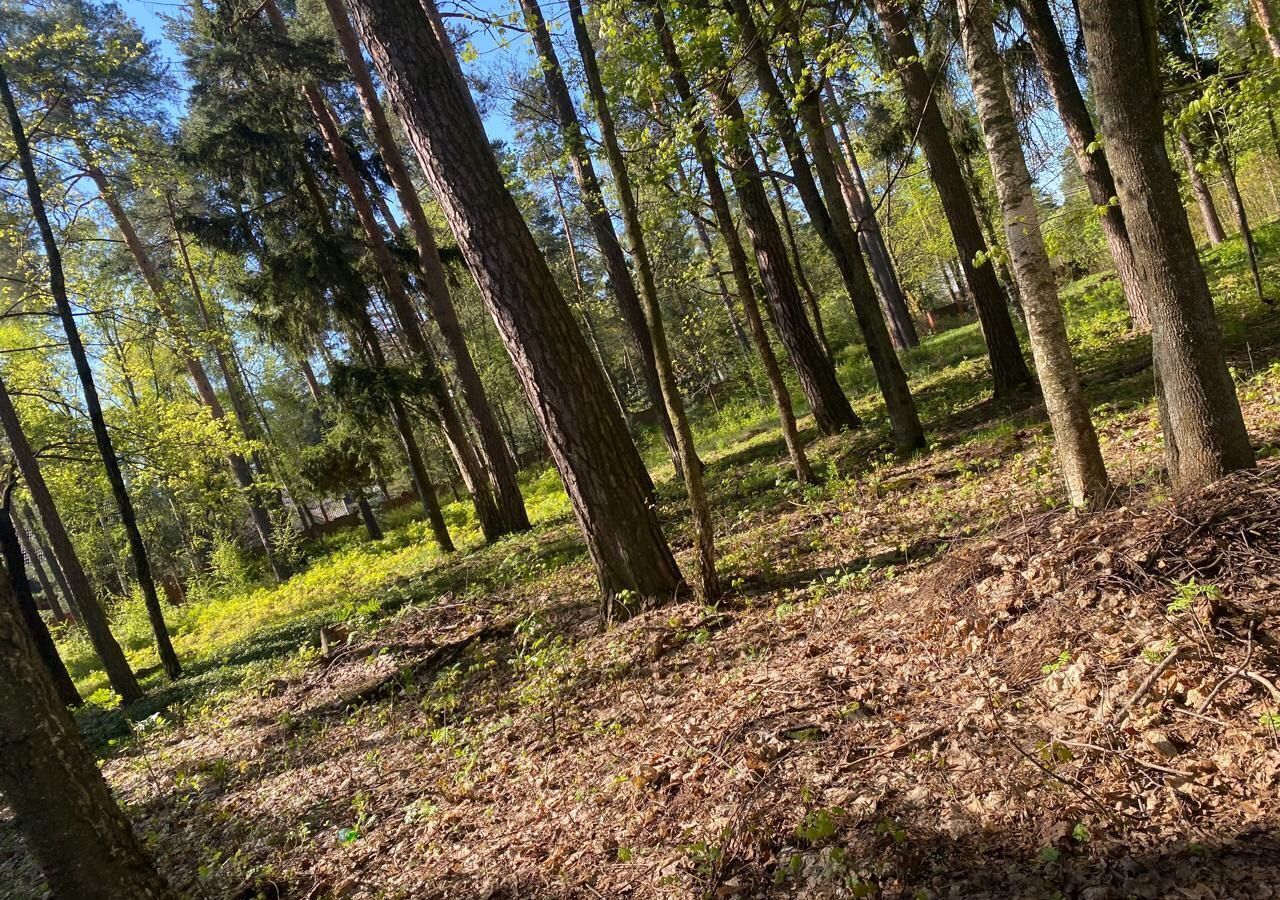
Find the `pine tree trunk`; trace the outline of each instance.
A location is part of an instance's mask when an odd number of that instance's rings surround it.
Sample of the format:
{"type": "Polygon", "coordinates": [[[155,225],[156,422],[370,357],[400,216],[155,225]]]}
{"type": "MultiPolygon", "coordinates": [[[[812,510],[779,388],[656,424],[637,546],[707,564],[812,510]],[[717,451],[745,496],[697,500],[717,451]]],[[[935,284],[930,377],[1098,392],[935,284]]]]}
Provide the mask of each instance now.
{"type": "Polygon", "coordinates": [[[632,343],[639,357],[648,400],[656,412],[677,474],[684,474],[675,427],[666,409],[652,344],[639,291],[614,228],[570,93],[539,7],[533,0],[519,0],[538,56],[546,89],[555,111],[561,134],[604,265],[632,343]]]}
{"type": "Polygon", "coordinates": [[[1137,4],[1118,4],[1105,0],[1080,0],[1082,25],[1089,55],[1089,69],[1107,150],[1151,313],[1157,400],[1164,429],[1166,459],[1175,491],[1191,491],[1232,471],[1253,466],[1255,461],[1232,380],[1224,360],[1221,338],[1209,290],[1165,148],[1159,80],[1153,60],[1156,39],[1137,4]]]}
{"type": "Polygon", "coordinates": [[[459,321],[433,231],[394,137],[357,39],[341,0],[325,0],[373,136],[417,245],[419,269],[425,280],[427,301],[454,365],[462,398],[475,425],[478,440],[477,449],[493,482],[493,491],[504,533],[525,532],[530,526],[520,489],[515,461],[507,451],[501,430],[472,357],[459,321]]]}
{"type": "Polygon", "coordinates": [[[80,383],[97,445],[130,545],[136,575],[156,641],[159,657],[166,674],[173,680],[181,675],[181,665],[172,647],[152,576],[148,554],[136,521],[134,509],[106,426],[88,358],[81,340],[67,293],[60,252],[45,210],[40,186],[25,132],[4,71],[0,68],[0,99],[5,107],[33,214],[40,233],[49,270],[50,288],[80,383]]]}
{"type": "Polygon", "coordinates": [[[773,71],[764,37],[757,30],[748,0],[731,0],[745,54],[754,68],[774,126],[780,134],[802,202],[813,225],[836,262],[866,346],[890,420],[898,453],[910,453],[926,445],[924,434],[904,371],[894,350],[850,217],[845,210],[835,165],[826,138],[817,89],[799,55],[797,25],[794,15],[785,3],[780,6],[783,26],[791,32],[792,40],[785,42],[790,66],[799,93],[798,118],[809,142],[812,170],[784,94],[773,71]]]}
{"type": "Polygon", "coordinates": [[[991,0],[958,0],[957,9],[976,103],[997,188],[1013,270],[1020,285],[1032,351],[1069,500],[1072,506],[1098,508],[1107,502],[1109,490],[1108,479],[1091,416],[1072,357],[1066,326],[1041,228],[1033,183],[1025,158],[992,25],[991,0]]]}
{"type": "MultiPolygon", "coordinates": [[[[652,266],[644,236],[634,190],[619,141],[592,44],[582,12],[580,0],[568,0],[570,18],[582,61],[588,90],[600,129],[624,225],[624,233],[639,280],[640,297],[645,312],[666,413],[674,427],[678,454],[691,512],[699,573],[695,592],[701,602],[715,602],[721,594],[715,560],[714,526],[706,495],[702,464],[697,455],[693,434],[676,379],[652,266]]],[[[521,0],[526,4],[541,16],[536,0],[521,0]]]]}
{"type": "Polygon", "coordinates": [[[992,372],[995,396],[1002,399],[1031,385],[1031,375],[1023,356],[1004,295],[992,264],[977,265],[978,256],[989,254],[961,168],[934,95],[934,87],[920,62],[905,13],[897,0],[874,0],[875,9],[892,55],[898,62],[900,79],[913,117],[918,124],[919,137],[958,251],[961,266],[976,306],[992,372]]]}
{"type": "MultiPolygon", "coordinates": [[[[148,286],[195,388],[199,399],[214,420],[220,421],[225,418],[225,413],[201,360],[190,340],[176,308],[147,248],[141,239],[125,209],[114,191],[106,174],[92,159],[85,148],[81,147],[84,167],[112,216],[138,269],[148,286]]],[[[233,452],[227,455],[228,465],[238,486],[244,494],[253,524],[263,548],[269,568],[278,583],[288,575],[276,565],[270,517],[255,496],[255,483],[251,470],[241,454],[233,452]]]]}
{"type": "Polygon", "coordinates": [[[0,758],[0,792],[14,811],[19,830],[39,865],[55,897],[79,900],[174,900],[176,896],[156,872],[115,801],[94,760],[81,741],[74,721],[59,701],[55,686],[39,661],[35,646],[23,627],[17,600],[8,581],[0,576],[0,734],[5,742],[0,758]]]}
{"type": "MultiPolygon", "coordinates": [[[[0,556],[27,631],[63,705],[77,707],[82,705],[83,701],[60,656],[49,630],[36,605],[27,574],[22,544],[12,516],[12,493],[15,483],[11,481],[2,487],[3,499],[0,503],[0,556]]],[[[0,580],[5,578],[6,574],[0,573],[0,580]]]]}
{"type": "Polygon", "coordinates": [[[1198,168],[1196,153],[1189,137],[1184,129],[1179,128],[1177,136],[1179,147],[1187,173],[1188,182],[1199,209],[1210,246],[1216,246],[1226,241],[1226,235],[1211,192],[1198,168]]]}
{"type": "Polygon", "coordinates": [[[1070,57],[1053,15],[1049,0],[1019,0],[1018,8],[1040,68],[1053,96],[1075,159],[1093,204],[1102,211],[1100,224],[1129,307],[1132,324],[1136,330],[1147,331],[1150,325],[1138,273],[1122,211],[1113,199],[1116,195],[1116,187],[1105,152],[1098,144],[1095,126],[1071,66],[1070,57]]]}
{"type": "Polygon", "coordinates": [[[919,338],[896,271],[889,253],[832,85],[828,79],[825,88],[830,113],[826,130],[827,142],[835,164],[846,206],[857,233],[859,242],[878,285],[896,347],[909,350],[919,344],[919,338]],[[838,140],[831,123],[838,132],[838,140]]]}
{"type": "MultiPolygon", "coordinates": [[[[482,532],[489,542],[504,535],[504,525],[493,497],[489,476],[482,465],[426,338],[395,261],[387,244],[365,186],[349,154],[340,127],[327,101],[314,84],[304,81],[301,91],[355,210],[365,236],[365,241],[378,271],[400,335],[413,359],[419,367],[456,466],[471,496],[482,532]]],[[[263,7],[274,29],[280,33],[286,32],[286,24],[274,0],[267,0],[263,7]]]]}
{"type": "Polygon", "coordinates": [[[482,127],[470,111],[466,87],[459,81],[417,0],[351,0],[352,17],[447,218],[501,336],[563,480],[597,572],[607,616],[629,609],[633,601],[668,600],[680,590],[682,579],[651,505],[648,475],[569,308],[505,184],[482,127]]]}

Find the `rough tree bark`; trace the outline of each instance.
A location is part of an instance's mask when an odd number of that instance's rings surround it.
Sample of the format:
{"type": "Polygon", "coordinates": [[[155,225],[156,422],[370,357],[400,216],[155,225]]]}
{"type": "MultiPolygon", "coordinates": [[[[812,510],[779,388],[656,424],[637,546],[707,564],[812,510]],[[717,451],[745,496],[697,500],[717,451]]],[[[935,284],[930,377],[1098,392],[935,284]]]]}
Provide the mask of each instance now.
{"type": "Polygon", "coordinates": [[[95,439],[130,546],[137,580],[142,593],[162,666],[172,680],[181,676],[181,665],[171,644],[151,571],[149,557],[138,526],[133,505],[105,421],[91,370],[67,294],[60,252],[44,206],[41,189],[24,128],[4,70],[0,67],[0,98],[5,108],[25,182],[28,197],[41,237],[49,270],[50,288],[84,396],[95,439]]]}
{"type": "Polygon", "coordinates": [[[816,337],[828,359],[833,359],[830,343],[826,334],[824,319],[819,301],[805,270],[792,219],[792,210],[788,203],[781,176],[773,169],[772,163],[763,149],[759,148],[766,169],[770,169],[768,179],[777,209],[777,220],[780,224],[790,256],[791,269],[798,287],[802,293],[816,337]]]}
{"type": "Polygon", "coordinates": [[[1144,21],[1143,4],[1120,4],[1105,0],[1079,0],[1082,23],[1101,126],[1151,314],[1157,400],[1164,433],[1167,464],[1175,490],[1185,493],[1235,470],[1253,466],[1255,461],[1231,376],[1227,370],[1212,299],[1180,197],[1177,182],[1165,148],[1160,85],[1155,58],[1156,36],[1149,21],[1144,21]]]}
{"type": "Polygon", "coordinates": [[[1018,0],[1018,8],[1040,68],[1053,96],[1073,154],[1093,204],[1101,211],[1100,224],[1129,308],[1134,329],[1145,331],[1150,327],[1145,302],[1122,211],[1113,199],[1116,195],[1116,187],[1104,149],[1098,145],[1096,129],[1071,65],[1069,54],[1053,14],[1049,0],[1018,0]]]}
{"type": "Polygon", "coordinates": [[[918,125],[919,138],[955,242],[966,280],[974,298],[992,372],[995,397],[1005,397],[1031,384],[1031,375],[1022,353],[1007,304],[992,264],[977,265],[979,255],[989,253],[961,168],[940,112],[929,77],[919,59],[906,15],[897,0],[874,0],[874,6],[891,53],[897,62],[899,75],[910,110],[918,125]]]}
{"type": "Polygon", "coordinates": [[[1251,0],[1251,6],[1259,25],[1264,33],[1273,58],[1280,59],[1280,22],[1274,12],[1271,4],[1273,0],[1251,0]]]}
{"type": "Polygon", "coordinates": [[[418,252],[418,265],[425,282],[425,293],[431,312],[453,362],[462,398],[474,423],[478,440],[476,447],[491,478],[494,496],[505,532],[512,533],[527,530],[530,525],[518,481],[517,467],[506,447],[502,432],[467,344],[452,298],[434,234],[391,128],[356,36],[341,0],[324,0],[332,21],[380,155],[387,168],[396,196],[409,224],[418,252]]]}
{"type": "MultiPolygon", "coordinates": [[[[313,83],[302,82],[301,92],[315,120],[321,136],[356,212],[375,266],[383,283],[385,298],[390,304],[398,332],[414,362],[420,367],[422,377],[431,398],[452,456],[471,497],[482,532],[489,542],[508,533],[491,491],[490,479],[477,454],[428,341],[382,230],[366,188],[349,154],[339,125],[328,102],[313,83]]],[[[286,24],[274,0],[268,0],[263,7],[275,31],[284,33],[286,24]]]]}
{"type": "Polygon", "coordinates": [[[480,123],[472,114],[465,85],[458,79],[418,0],[349,0],[351,15],[447,218],[502,338],[563,480],[597,572],[607,615],[623,610],[634,600],[667,600],[679,591],[683,581],[651,506],[648,475],[574,318],[506,185],[480,123]]]}
{"type": "Polygon", "coordinates": [[[998,192],[1013,271],[1020,285],[1031,346],[1070,504],[1077,507],[1098,508],[1106,503],[1109,492],[1108,479],[1087,401],[1076,370],[1049,257],[1043,239],[1033,182],[1025,159],[992,23],[991,0],[957,0],[957,11],[979,117],[998,192]]]}
{"type": "Polygon", "coordinates": [[[632,343],[640,359],[642,375],[649,401],[656,411],[677,473],[683,474],[675,426],[667,412],[641,299],[625,254],[616,234],[570,93],[539,6],[531,0],[519,0],[539,58],[544,82],[553,106],[563,141],[592,227],[592,231],[632,343]]]}
{"type": "MultiPolygon", "coordinates": [[[[673,426],[691,513],[699,574],[695,592],[703,602],[715,602],[721,594],[715,559],[714,526],[706,494],[701,463],[697,455],[693,434],[681,396],[673,365],[652,265],[642,228],[637,200],[619,140],[592,43],[583,14],[580,0],[568,0],[570,18],[582,61],[588,90],[600,129],[622,216],[625,236],[639,280],[640,296],[644,309],[666,412],[673,426]]],[[[537,10],[536,0],[522,0],[529,6],[537,10]]]]}
{"type": "Polygon", "coordinates": [[[798,24],[789,6],[780,4],[783,27],[792,33],[786,44],[792,78],[797,85],[799,122],[809,143],[808,159],[784,92],[773,70],[764,36],[757,29],[748,0],[731,0],[744,52],[753,67],[775,128],[781,137],[801,199],[812,223],[835,260],[851,302],[890,420],[898,453],[911,453],[927,444],[903,368],[895,352],[852,223],[843,202],[836,166],[826,139],[818,89],[798,52],[798,24]]]}
{"type": "Polygon", "coordinates": [[[59,701],[58,694],[22,622],[17,600],[7,579],[0,577],[0,793],[14,810],[17,825],[56,897],[80,900],[177,900],[145,855],[128,822],[116,803],[94,760],[81,741],[74,721],[59,701]]]}

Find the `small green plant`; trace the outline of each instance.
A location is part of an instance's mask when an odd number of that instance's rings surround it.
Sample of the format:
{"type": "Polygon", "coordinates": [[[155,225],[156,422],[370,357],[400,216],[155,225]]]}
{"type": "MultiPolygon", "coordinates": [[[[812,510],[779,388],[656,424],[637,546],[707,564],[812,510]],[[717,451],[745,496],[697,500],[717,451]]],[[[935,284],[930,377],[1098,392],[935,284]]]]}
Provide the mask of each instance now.
{"type": "Polygon", "coordinates": [[[1057,658],[1041,667],[1042,673],[1047,675],[1055,673],[1069,665],[1072,660],[1072,656],[1069,650],[1062,650],[1057,657],[1057,658]]]}
{"type": "Polygon", "coordinates": [[[830,809],[819,809],[810,811],[802,822],[796,829],[796,837],[811,844],[816,844],[831,837],[837,832],[839,819],[843,817],[844,811],[839,807],[830,809]]]}
{"type": "Polygon", "coordinates": [[[1174,599],[1167,605],[1167,609],[1170,614],[1184,613],[1193,609],[1197,601],[1204,599],[1214,602],[1222,598],[1221,592],[1219,588],[1211,583],[1199,582],[1192,576],[1187,581],[1176,583],[1174,599]]]}

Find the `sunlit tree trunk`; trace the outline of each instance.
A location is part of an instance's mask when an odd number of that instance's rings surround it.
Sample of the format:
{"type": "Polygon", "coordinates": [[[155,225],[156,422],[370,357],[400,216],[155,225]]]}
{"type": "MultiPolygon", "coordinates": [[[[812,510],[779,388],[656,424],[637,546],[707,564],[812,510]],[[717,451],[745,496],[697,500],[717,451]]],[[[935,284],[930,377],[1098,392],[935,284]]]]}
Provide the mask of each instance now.
{"type": "Polygon", "coordinates": [[[791,30],[793,39],[786,44],[792,76],[797,86],[799,123],[809,143],[808,160],[785,95],[773,71],[764,37],[758,32],[748,0],[731,0],[745,53],[754,68],[775,128],[780,133],[800,196],[812,223],[837,263],[885,403],[898,452],[908,453],[925,446],[924,434],[906,376],[894,349],[850,217],[844,206],[836,166],[827,142],[818,91],[794,41],[799,38],[794,15],[785,3],[780,7],[783,26],[791,30]]]}
{"type": "Polygon", "coordinates": [[[543,80],[555,113],[566,152],[579,187],[582,203],[586,208],[594,237],[634,348],[640,359],[640,366],[649,401],[657,413],[676,473],[681,473],[683,467],[675,427],[666,409],[652,344],[639,291],[614,227],[570,93],[539,7],[533,0],[519,0],[540,61],[543,80]]]}
{"type": "MultiPolygon", "coordinates": [[[[508,452],[497,420],[462,330],[432,228],[394,137],[357,39],[341,0],[325,0],[381,158],[386,166],[400,206],[407,219],[417,247],[419,268],[424,278],[426,298],[454,365],[462,398],[475,425],[477,437],[477,449],[492,480],[494,496],[505,533],[529,529],[529,521],[520,490],[515,462],[508,452]]],[[[395,227],[389,210],[384,210],[384,216],[395,227]]]]}
{"type": "Polygon", "coordinates": [[[1211,246],[1216,246],[1226,241],[1226,235],[1211,192],[1198,167],[1197,155],[1185,128],[1179,128],[1177,135],[1179,149],[1185,165],[1189,186],[1198,206],[1208,241],[1211,246]]]}
{"type": "MultiPolygon", "coordinates": [[[[588,91],[600,129],[622,216],[625,236],[639,280],[640,296],[645,312],[666,413],[673,426],[692,519],[699,574],[695,592],[703,602],[713,602],[721,595],[715,560],[714,526],[706,494],[701,463],[697,455],[693,434],[680,392],[671,357],[655,279],[633,186],[616,130],[608,100],[579,0],[568,0],[571,22],[583,64],[588,91]]],[[[536,0],[521,1],[538,12],[536,0]]]]}
{"type": "Polygon", "coordinates": [[[898,0],[874,0],[874,6],[891,53],[899,65],[898,72],[913,120],[958,251],[961,266],[975,302],[992,372],[995,396],[1003,398],[1031,384],[1031,375],[1023,356],[1006,300],[991,263],[979,264],[979,257],[990,253],[982,232],[961,168],[934,95],[935,88],[919,59],[907,18],[898,0]]]}
{"type": "Polygon", "coordinates": [[[25,132],[4,71],[0,68],[0,99],[4,104],[26,186],[27,194],[41,237],[49,270],[50,289],[68,344],[98,448],[130,547],[138,584],[141,589],[163,669],[171,679],[181,676],[181,665],[173,649],[163,617],[150,566],[149,556],[137,524],[134,508],[105,421],[90,366],[67,293],[60,252],[44,206],[41,189],[25,132]]]}
{"type": "Polygon", "coordinates": [[[510,194],[481,125],[471,111],[465,85],[457,77],[418,0],[350,0],[350,11],[432,188],[439,201],[507,349],[566,488],[596,570],[607,616],[632,609],[637,601],[668,600],[681,589],[682,577],[658,524],[643,463],[609,394],[603,377],[546,262],[510,194]]]}
{"type": "Polygon", "coordinates": [[[1159,78],[1155,57],[1156,37],[1151,21],[1144,21],[1142,4],[1119,4],[1106,0],[1080,0],[1082,25],[1089,56],[1089,69],[1104,137],[1151,314],[1156,389],[1169,472],[1176,491],[1191,491],[1232,471],[1253,466],[1255,461],[1230,373],[1226,366],[1212,299],[1165,148],[1159,78]]]}
{"type": "Polygon", "coordinates": [[[1053,96],[1073,154],[1093,204],[1100,212],[1100,224],[1126,298],[1134,328],[1143,331],[1150,329],[1146,307],[1122,211],[1114,201],[1116,188],[1105,151],[1099,144],[1093,120],[1071,66],[1070,57],[1054,17],[1049,0],[1019,0],[1018,7],[1039,66],[1053,96]]]}
{"type": "Polygon", "coordinates": [[[1273,58],[1280,59],[1280,21],[1277,17],[1272,7],[1272,0],[1250,0],[1252,9],[1260,27],[1264,33],[1273,58]]]}
{"type": "Polygon", "coordinates": [[[0,730],[5,748],[0,755],[0,793],[15,813],[16,823],[55,897],[79,900],[172,900],[176,897],[146,857],[128,822],[116,803],[93,757],[82,743],[75,723],[60,701],[54,685],[22,623],[18,602],[8,580],[0,575],[0,730]]]}
{"type": "Polygon", "coordinates": [[[1109,491],[1108,480],[1092,419],[1072,357],[1066,326],[1041,228],[1033,182],[1025,158],[992,25],[991,0],[957,0],[959,20],[979,116],[997,187],[1013,271],[1020,285],[1032,351],[1069,500],[1073,506],[1096,508],[1105,504],[1109,491]]]}

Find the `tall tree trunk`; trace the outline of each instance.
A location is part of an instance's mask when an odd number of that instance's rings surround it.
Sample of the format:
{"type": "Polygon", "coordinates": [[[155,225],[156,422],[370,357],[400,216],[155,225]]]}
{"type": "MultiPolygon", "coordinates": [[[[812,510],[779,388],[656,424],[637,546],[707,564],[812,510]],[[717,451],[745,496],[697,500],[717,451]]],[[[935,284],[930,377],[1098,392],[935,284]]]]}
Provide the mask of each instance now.
{"type": "Polygon", "coordinates": [[[879,287],[891,332],[899,349],[908,349],[919,345],[919,338],[892,260],[887,247],[848,132],[843,114],[830,81],[826,80],[825,89],[830,112],[826,132],[827,142],[835,164],[846,206],[857,232],[858,239],[879,287]],[[832,131],[833,122],[839,137],[832,131]]]}
{"type": "MultiPolygon", "coordinates": [[[[834,357],[826,331],[819,300],[808,278],[800,252],[791,213],[782,184],[782,180],[776,172],[770,171],[768,177],[777,207],[778,219],[790,253],[790,261],[795,280],[803,295],[815,334],[827,358],[832,361],[834,357]]],[[[769,160],[766,155],[764,159],[766,168],[772,168],[769,160]]]]}
{"type": "Polygon", "coordinates": [[[1260,27],[1264,33],[1273,58],[1280,59],[1280,21],[1274,12],[1271,4],[1273,0],[1251,0],[1251,6],[1260,27]]]}
{"type": "MultiPolygon", "coordinates": [[[[651,0],[651,8],[669,75],[676,89],[683,115],[690,120],[694,150],[702,170],[710,204],[728,256],[736,290],[742,300],[749,329],[777,407],[784,441],[798,482],[805,485],[815,479],[800,438],[790,393],[764,325],[747,258],[720,174],[705,120],[696,107],[694,94],[659,2],[651,0]]],[[[781,260],[785,265],[785,249],[781,260]]],[[[767,197],[764,206],[767,212],[767,197]]]]}
{"type": "MultiPolygon", "coordinates": [[[[202,362],[192,343],[171,296],[148,250],[115,192],[104,170],[99,167],[82,145],[81,150],[85,170],[111,214],[140,273],[147,284],[195,388],[198,397],[213,419],[220,421],[225,418],[225,413],[202,362]]],[[[262,544],[268,565],[277,583],[288,575],[276,564],[270,518],[256,495],[255,482],[249,465],[241,454],[233,452],[227,454],[228,465],[247,502],[252,522],[262,544]]]]}
{"type": "Polygon", "coordinates": [[[649,402],[657,414],[677,474],[684,474],[675,426],[667,412],[641,298],[621,244],[617,237],[570,93],[539,7],[533,0],[519,0],[539,58],[545,87],[555,111],[560,131],[603,262],[633,346],[640,359],[640,366],[649,402]]]}
{"type": "Polygon", "coordinates": [[[1216,246],[1226,241],[1226,235],[1211,192],[1198,168],[1197,155],[1185,128],[1179,128],[1177,135],[1179,147],[1187,173],[1188,182],[1199,209],[1210,246],[1216,246]]]}
{"type": "Polygon", "coordinates": [[[465,339],[453,301],[434,235],[375,88],[359,43],[341,0],[324,0],[332,21],[380,155],[386,166],[400,206],[408,221],[417,247],[419,269],[425,280],[425,293],[434,319],[453,361],[462,397],[474,423],[478,440],[477,449],[493,482],[493,492],[504,531],[509,533],[527,530],[530,526],[519,485],[516,465],[506,448],[502,433],[465,339]]]}
{"type": "Polygon", "coordinates": [[[506,185],[481,124],[471,113],[465,85],[458,79],[418,0],[350,0],[354,21],[446,216],[503,340],[565,485],[596,570],[607,614],[627,609],[629,600],[667,600],[679,590],[683,581],[651,506],[648,475],[574,318],[506,185]]]}
{"type": "Polygon", "coordinates": [[[975,302],[992,372],[995,397],[1005,397],[1031,384],[1031,375],[1022,353],[1005,298],[992,264],[977,265],[978,256],[989,254],[961,168],[934,95],[934,87],[918,57],[918,52],[905,14],[898,0],[874,0],[875,9],[892,55],[899,65],[899,74],[910,110],[918,125],[919,137],[958,251],[961,266],[975,302]]]}
{"type": "MultiPolygon", "coordinates": [[[[630,414],[623,399],[623,395],[616,378],[608,365],[599,341],[593,319],[589,310],[582,270],[579,262],[573,233],[567,214],[563,199],[559,176],[552,173],[551,180],[555,204],[565,239],[584,327],[597,361],[620,413],[629,430],[634,428],[630,414]]],[[[651,482],[648,488],[652,491],[653,487],[651,482]]]]}
{"type": "MultiPolygon", "coordinates": [[[[697,455],[693,434],[675,376],[652,265],[642,229],[637,202],[597,63],[595,53],[582,11],[580,0],[568,0],[569,11],[584,70],[588,90],[600,129],[622,216],[625,236],[639,280],[640,296],[645,312],[666,413],[675,428],[676,442],[691,513],[699,573],[695,593],[702,602],[715,602],[721,593],[715,561],[714,525],[706,495],[701,462],[697,455]]],[[[541,12],[535,0],[522,0],[537,16],[541,21],[541,12]]]]}
{"type": "Polygon", "coordinates": [[[23,550],[12,514],[12,493],[15,483],[10,481],[0,489],[3,493],[3,499],[0,503],[0,552],[8,579],[28,633],[63,705],[79,707],[83,702],[61,658],[51,635],[36,605],[27,574],[23,550]]]}
{"type": "Polygon", "coordinates": [[[46,541],[34,514],[24,502],[15,519],[15,528],[22,534],[26,534],[34,548],[39,552],[55,582],[63,600],[63,613],[74,621],[79,619],[78,607],[67,578],[58,559],[46,541]]]}
{"type": "Polygon", "coordinates": [[[1082,25],[1089,56],[1089,69],[1104,137],[1150,309],[1157,398],[1164,433],[1167,463],[1175,491],[1191,491],[1232,471],[1253,466],[1255,459],[1223,350],[1211,296],[1165,148],[1160,84],[1155,58],[1156,36],[1140,4],[1119,4],[1104,0],[1080,0],[1082,25]]]}
{"type": "Polygon", "coordinates": [[[799,92],[798,116],[808,141],[812,170],[783,91],[773,71],[764,37],[758,32],[748,0],[731,0],[746,57],[753,66],[774,126],[781,136],[801,199],[814,226],[836,262],[855,314],[890,420],[898,453],[910,453],[925,446],[925,437],[904,371],[894,349],[849,216],[844,208],[837,172],[826,138],[817,88],[798,52],[798,27],[792,10],[784,3],[779,5],[784,25],[794,39],[785,43],[790,67],[799,92]],[[832,201],[834,212],[826,203],[832,201]]]}
{"type": "MultiPolygon", "coordinates": [[[[830,435],[862,427],[862,423],[843,392],[830,359],[816,337],[807,317],[788,258],[786,245],[763,188],[762,174],[746,139],[747,125],[741,105],[728,82],[727,66],[723,57],[713,61],[716,73],[709,83],[717,114],[729,123],[720,138],[754,252],[770,317],[797,375],[820,432],[830,435]]],[[[679,61],[672,44],[667,57],[675,72],[679,61]]],[[[664,26],[659,28],[660,34],[667,33],[664,26]]]]}
{"type": "Polygon", "coordinates": [[[1117,192],[1105,151],[1098,143],[1096,129],[1071,65],[1069,54],[1054,17],[1049,0],[1019,0],[1018,8],[1040,68],[1053,96],[1073,154],[1094,206],[1101,211],[1100,224],[1129,307],[1132,324],[1136,330],[1147,331],[1150,325],[1138,273],[1122,211],[1113,200],[1117,192]]]}
{"type": "Polygon", "coordinates": [[[75,722],[62,704],[46,669],[40,664],[35,646],[23,626],[17,600],[7,579],[0,578],[0,734],[4,734],[4,752],[0,754],[0,792],[14,811],[18,827],[56,897],[80,900],[172,900],[176,897],[146,857],[127,820],[115,802],[94,758],[82,744],[75,722]]]}
{"type": "Polygon", "coordinates": [[[49,270],[50,288],[83,392],[98,449],[129,541],[137,578],[155,638],[160,660],[167,675],[172,679],[181,676],[181,665],[173,649],[164,620],[151,571],[149,557],[138,526],[134,510],[105,421],[93,377],[66,290],[60,252],[44,206],[41,190],[23,125],[9,87],[6,73],[0,67],[0,99],[5,107],[33,214],[40,233],[49,270]]]}
{"type": "Polygon", "coordinates": [[[1072,357],[1066,326],[1041,228],[1032,179],[1025,158],[992,25],[991,0],[958,0],[957,9],[976,102],[999,198],[1012,265],[1020,286],[1031,346],[1069,500],[1073,506],[1096,508],[1106,504],[1109,491],[1108,479],[1091,416],[1072,357]]]}
{"type": "MultiPolygon", "coordinates": [[[[329,104],[314,84],[305,81],[301,87],[303,97],[316,121],[321,136],[351,200],[365,235],[365,241],[378,271],[400,335],[421,373],[431,398],[452,456],[471,496],[482,532],[489,542],[506,534],[505,526],[493,497],[489,476],[482,465],[426,337],[380,226],[365,186],[348,152],[341,130],[329,104]]],[[[276,31],[284,33],[287,27],[274,0],[267,0],[263,8],[276,31]]]]}

